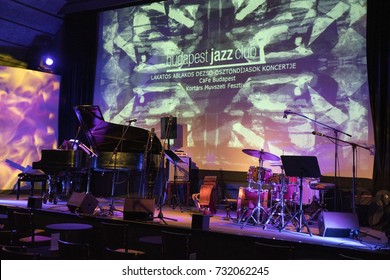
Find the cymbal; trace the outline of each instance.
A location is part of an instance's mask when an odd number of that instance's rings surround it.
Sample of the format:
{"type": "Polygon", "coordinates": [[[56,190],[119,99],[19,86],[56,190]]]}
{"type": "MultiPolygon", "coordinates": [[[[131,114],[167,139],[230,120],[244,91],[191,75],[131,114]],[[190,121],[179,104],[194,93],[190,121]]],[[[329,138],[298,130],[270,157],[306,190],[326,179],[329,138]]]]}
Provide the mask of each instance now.
{"type": "Polygon", "coordinates": [[[262,150],[246,149],[241,150],[246,154],[263,160],[280,161],[281,159],[277,156],[273,154],[266,152],[265,152],[262,150]]]}

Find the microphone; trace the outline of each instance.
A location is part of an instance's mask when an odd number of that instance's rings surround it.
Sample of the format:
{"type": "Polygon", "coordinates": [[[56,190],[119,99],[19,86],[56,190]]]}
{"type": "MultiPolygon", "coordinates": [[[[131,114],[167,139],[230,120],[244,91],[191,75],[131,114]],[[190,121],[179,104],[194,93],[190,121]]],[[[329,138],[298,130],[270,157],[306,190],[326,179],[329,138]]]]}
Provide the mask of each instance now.
{"type": "Polygon", "coordinates": [[[313,131],[312,134],[315,135],[320,136],[324,136],[324,134],[316,131],[313,131]]]}
{"type": "Polygon", "coordinates": [[[150,133],[150,143],[151,147],[153,143],[153,139],[155,135],[155,128],[151,128],[150,133]]]}
{"type": "Polygon", "coordinates": [[[133,119],[126,120],[124,121],[129,123],[130,123],[130,124],[137,121],[137,119],[135,118],[131,118],[133,119]]]}
{"type": "Polygon", "coordinates": [[[291,110],[285,110],[284,113],[283,118],[287,118],[287,115],[290,114],[291,110]]]}

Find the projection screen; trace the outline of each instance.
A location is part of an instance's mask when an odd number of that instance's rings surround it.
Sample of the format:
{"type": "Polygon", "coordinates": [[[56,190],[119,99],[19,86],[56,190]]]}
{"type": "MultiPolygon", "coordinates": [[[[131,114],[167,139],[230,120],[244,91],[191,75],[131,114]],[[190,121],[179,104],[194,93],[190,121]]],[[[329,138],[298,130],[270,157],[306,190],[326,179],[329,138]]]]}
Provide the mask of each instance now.
{"type": "MultiPolygon", "coordinates": [[[[177,117],[178,138],[170,141],[170,148],[183,150],[191,157],[194,164],[200,169],[242,171],[259,164],[258,158],[242,153],[243,149],[263,150],[274,155],[309,155],[318,157],[322,175],[334,175],[336,152],[337,156],[338,175],[352,177],[353,150],[351,143],[363,146],[356,149],[357,176],[371,178],[373,165],[373,137],[367,79],[366,56],[366,0],[287,1],[253,0],[211,0],[185,1],[170,0],[107,11],[100,13],[100,34],[94,103],[100,106],[106,121],[125,125],[125,121],[131,118],[137,118],[136,126],[149,130],[154,128],[160,136],[160,119],[169,116],[177,117]],[[341,140],[337,146],[331,136],[341,140]]],[[[267,160],[262,164],[279,173],[278,164],[267,160]]]]}

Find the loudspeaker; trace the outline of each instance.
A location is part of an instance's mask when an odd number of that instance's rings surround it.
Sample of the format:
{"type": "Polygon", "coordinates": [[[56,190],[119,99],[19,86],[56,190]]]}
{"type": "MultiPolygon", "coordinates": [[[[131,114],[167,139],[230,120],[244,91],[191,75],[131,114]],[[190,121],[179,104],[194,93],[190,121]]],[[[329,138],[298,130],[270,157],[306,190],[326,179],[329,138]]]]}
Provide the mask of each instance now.
{"type": "Polygon", "coordinates": [[[176,139],[177,137],[177,118],[175,117],[164,117],[160,119],[161,135],[161,139],[176,139]],[[169,121],[171,118],[171,125],[169,133],[167,133],[167,126],[168,128],[169,121]],[[165,135],[166,133],[169,135],[165,135]]]}
{"type": "Polygon", "coordinates": [[[42,204],[43,200],[42,197],[38,196],[31,196],[28,198],[28,202],[27,207],[29,208],[36,209],[40,209],[42,208],[42,204]]]}
{"type": "Polygon", "coordinates": [[[323,211],[319,217],[318,220],[319,233],[321,236],[332,237],[351,237],[355,235],[359,229],[359,225],[357,213],[333,212],[329,212],[323,211]]]}
{"type": "Polygon", "coordinates": [[[175,176],[175,181],[178,182],[188,182],[191,180],[190,179],[191,157],[181,156],[179,156],[180,158],[183,162],[180,162],[176,163],[176,175],[175,172],[175,164],[171,162],[169,162],[169,177],[168,182],[173,182],[175,176]]]}
{"type": "Polygon", "coordinates": [[[98,204],[98,200],[94,197],[91,194],[82,192],[82,193],[77,192],[73,192],[67,203],[67,206],[70,212],[74,213],[75,212],[89,214],[93,214],[94,211],[98,204]]]}
{"type": "Polygon", "coordinates": [[[209,230],[209,228],[210,216],[206,215],[198,214],[193,214],[192,217],[192,229],[198,229],[205,230],[209,230]]]}
{"type": "Polygon", "coordinates": [[[123,216],[124,220],[153,220],[154,210],[154,199],[140,198],[126,198],[124,204],[123,216]]]}

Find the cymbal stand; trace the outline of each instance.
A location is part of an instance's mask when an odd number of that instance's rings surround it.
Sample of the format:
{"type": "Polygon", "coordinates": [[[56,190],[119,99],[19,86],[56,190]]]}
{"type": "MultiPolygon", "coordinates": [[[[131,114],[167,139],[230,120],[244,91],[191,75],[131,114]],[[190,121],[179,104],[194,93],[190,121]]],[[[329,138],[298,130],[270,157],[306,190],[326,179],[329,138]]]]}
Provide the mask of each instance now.
{"type": "MultiPolygon", "coordinates": [[[[281,229],[285,227],[285,220],[286,210],[291,216],[291,214],[290,210],[286,207],[284,196],[285,191],[286,193],[286,186],[285,177],[283,173],[282,172],[281,184],[281,188],[280,193],[281,197],[279,202],[278,202],[273,206],[273,210],[264,224],[263,229],[266,229],[268,224],[272,221],[274,224],[277,219],[280,219],[280,224],[278,225],[279,229],[281,229]],[[276,219],[272,219],[275,215],[279,215],[276,219]]],[[[272,201],[272,196],[271,199],[272,201]]]]}
{"type": "Polygon", "coordinates": [[[308,223],[304,214],[304,213],[302,205],[302,195],[303,185],[302,187],[303,180],[303,176],[300,176],[299,194],[300,196],[299,206],[299,210],[298,211],[294,213],[290,219],[284,226],[279,229],[279,231],[283,230],[291,221],[295,219],[298,220],[298,225],[294,227],[296,227],[296,231],[298,232],[302,232],[303,226],[306,226],[308,232],[312,237],[312,234],[308,225],[308,223]]]}
{"type": "Polygon", "coordinates": [[[162,150],[160,155],[160,159],[158,171],[158,177],[161,172],[162,169],[163,171],[163,181],[164,183],[161,182],[159,202],[158,201],[158,206],[159,212],[157,216],[152,218],[154,219],[159,218],[166,226],[167,224],[166,220],[178,221],[176,219],[164,217],[164,215],[162,209],[166,199],[167,190],[166,177],[166,171],[164,167],[165,161],[165,147],[167,143],[168,145],[168,150],[169,148],[169,137],[172,124],[172,116],[170,116],[169,119],[168,124],[165,131],[165,136],[164,141],[162,146],[162,150]]]}

